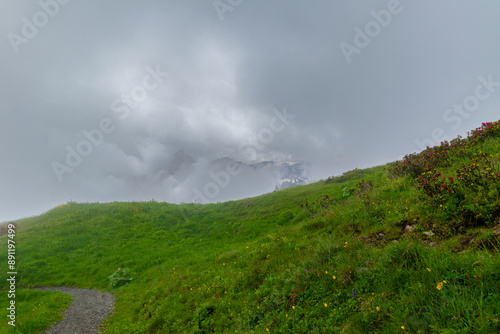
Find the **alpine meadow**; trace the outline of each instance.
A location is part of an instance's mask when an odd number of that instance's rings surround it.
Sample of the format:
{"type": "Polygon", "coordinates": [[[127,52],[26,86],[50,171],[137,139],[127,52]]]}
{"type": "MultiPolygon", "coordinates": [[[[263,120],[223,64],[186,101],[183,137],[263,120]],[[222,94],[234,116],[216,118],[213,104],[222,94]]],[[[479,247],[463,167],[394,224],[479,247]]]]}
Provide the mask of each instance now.
{"type": "MultiPolygon", "coordinates": [[[[464,138],[457,138],[406,156],[402,160],[366,169],[357,169],[318,182],[277,191],[253,198],[214,204],[172,204],[160,202],[65,203],[39,216],[9,223],[15,232],[17,266],[16,325],[14,330],[3,320],[0,325],[1,333],[41,333],[60,318],[70,302],[70,296],[57,292],[31,290],[41,286],[67,286],[107,291],[116,295],[116,310],[101,327],[105,333],[490,333],[500,332],[500,121],[484,123],[464,138]]],[[[10,233],[2,229],[0,257],[6,259],[10,233]]],[[[0,305],[8,305],[7,292],[0,293],[0,305]]],[[[0,278],[4,282],[10,278],[2,270],[0,278]]]]}

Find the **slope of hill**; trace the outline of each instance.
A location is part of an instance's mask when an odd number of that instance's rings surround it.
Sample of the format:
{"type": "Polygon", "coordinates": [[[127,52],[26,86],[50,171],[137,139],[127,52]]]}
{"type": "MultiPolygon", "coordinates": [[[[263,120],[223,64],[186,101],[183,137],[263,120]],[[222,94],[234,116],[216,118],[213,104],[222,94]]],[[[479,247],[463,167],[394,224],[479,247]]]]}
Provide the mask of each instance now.
{"type": "MultiPolygon", "coordinates": [[[[453,333],[492,333],[500,331],[500,182],[500,121],[485,124],[468,135],[415,154],[407,155],[404,160],[364,170],[354,170],[318,183],[286,189],[258,197],[218,204],[114,203],[66,203],[38,217],[18,221],[15,235],[19,304],[16,330],[25,333],[43,329],[67,303],[59,295],[25,290],[37,286],[65,286],[106,290],[116,294],[116,311],[106,325],[106,333],[453,333]]],[[[7,259],[7,238],[5,234],[1,239],[1,259],[7,259]]],[[[1,293],[0,303],[8,305],[7,294],[1,293]]],[[[0,281],[8,278],[5,271],[0,273],[0,281]]],[[[3,323],[0,328],[6,332],[9,326],[3,323]]]]}

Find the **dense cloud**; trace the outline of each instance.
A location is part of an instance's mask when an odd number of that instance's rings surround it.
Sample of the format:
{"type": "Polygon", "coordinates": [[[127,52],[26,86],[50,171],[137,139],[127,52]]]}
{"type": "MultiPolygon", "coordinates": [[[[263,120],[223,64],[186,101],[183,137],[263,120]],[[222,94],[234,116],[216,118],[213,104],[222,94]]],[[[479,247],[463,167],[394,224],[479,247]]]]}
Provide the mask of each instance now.
{"type": "MultiPolygon", "coordinates": [[[[392,161],[443,138],[450,139],[487,121],[497,120],[500,103],[500,47],[497,42],[499,2],[493,0],[475,1],[458,0],[430,1],[393,0],[364,2],[338,1],[323,2],[285,1],[95,1],[41,0],[37,2],[3,2],[0,6],[0,63],[2,67],[0,129],[2,172],[0,176],[0,221],[38,214],[66,201],[163,200],[178,202],[194,200],[193,188],[205,184],[214,160],[226,157],[249,164],[267,160],[311,161],[313,179],[325,178],[356,167],[366,167],[392,161]],[[194,161],[179,169],[173,162],[180,149],[194,161]],[[277,111],[295,116],[286,123],[276,123],[277,111]],[[66,160],[71,151],[87,154],[70,158],[71,167],[66,160]]],[[[212,200],[226,200],[260,192],[255,179],[233,177],[233,186],[212,200]]]]}

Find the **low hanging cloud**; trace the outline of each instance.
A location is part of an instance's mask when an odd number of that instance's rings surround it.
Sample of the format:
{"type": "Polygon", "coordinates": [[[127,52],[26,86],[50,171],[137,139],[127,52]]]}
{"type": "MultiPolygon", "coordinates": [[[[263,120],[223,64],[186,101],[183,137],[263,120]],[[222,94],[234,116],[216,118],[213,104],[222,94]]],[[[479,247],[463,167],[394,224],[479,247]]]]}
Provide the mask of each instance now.
{"type": "MultiPolygon", "coordinates": [[[[368,3],[346,2],[313,3],[298,1],[151,1],[144,3],[128,0],[119,2],[50,0],[31,2],[5,2],[0,5],[0,63],[2,67],[0,129],[2,172],[0,176],[0,221],[35,215],[67,201],[164,200],[171,202],[194,201],[196,188],[211,202],[234,199],[274,190],[277,174],[259,172],[249,167],[264,161],[310,161],[308,178],[316,180],[351,169],[385,163],[422,148],[416,143],[429,142],[440,128],[439,137],[450,139],[497,117],[500,97],[496,89],[465,117],[447,111],[474,94],[479,78],[500,83],[500,45],[494,43],[500,24],[494,14],[500,9],[497,0],[484,0],[480,5],[464,0],[425,1],[379,0],[368,3]],[[216,197],[206,196],[204,186],[215,183],[209,172],[221,172],[219,164],[225,157],[245,165],[244,173],[231,177],[230,186],[220,188],[216,197]],[[285,109],[294,116],[282,131],[273,131],[270,121],[285,109]],[[458,115],[460,120],[446,121],[458,115]]],[[[282,127],[276,120],[275,130],[282,127]]]]}

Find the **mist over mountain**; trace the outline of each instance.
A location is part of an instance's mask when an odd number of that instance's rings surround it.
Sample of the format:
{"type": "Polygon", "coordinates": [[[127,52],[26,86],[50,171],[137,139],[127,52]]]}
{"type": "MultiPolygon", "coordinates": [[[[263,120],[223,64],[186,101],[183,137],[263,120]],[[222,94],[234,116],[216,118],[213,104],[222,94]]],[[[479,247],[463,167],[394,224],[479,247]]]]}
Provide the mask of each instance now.
{"type": "Polygon", "coordinates": [[[263,162],[251,165],[250,166],[256,169],[261,170],[267,171],[271,173],[275,176],[277,181],[277,185],[279,189],[283,189],[299,185],[303,185],[309,183],[310,179],[310,163],[306,162],[288,161],[279,162],[269,161],[263,162]]]}
{"type": "Polygon", "coordinates": [[[240,162],[227,157],[210,161],[203,159],[196,159],[181,149],[171,157],[164,168],[156,174],[163,184],[166,192],[165,200],[169,202],[197,202],[206,203],[238,199],[255,196],[273,191],[277,189],[283,189],[299,185],[303,185],[311,182],[310,169],[310,163],[299,161],[267,161],[251,164],[240,162]]]}

